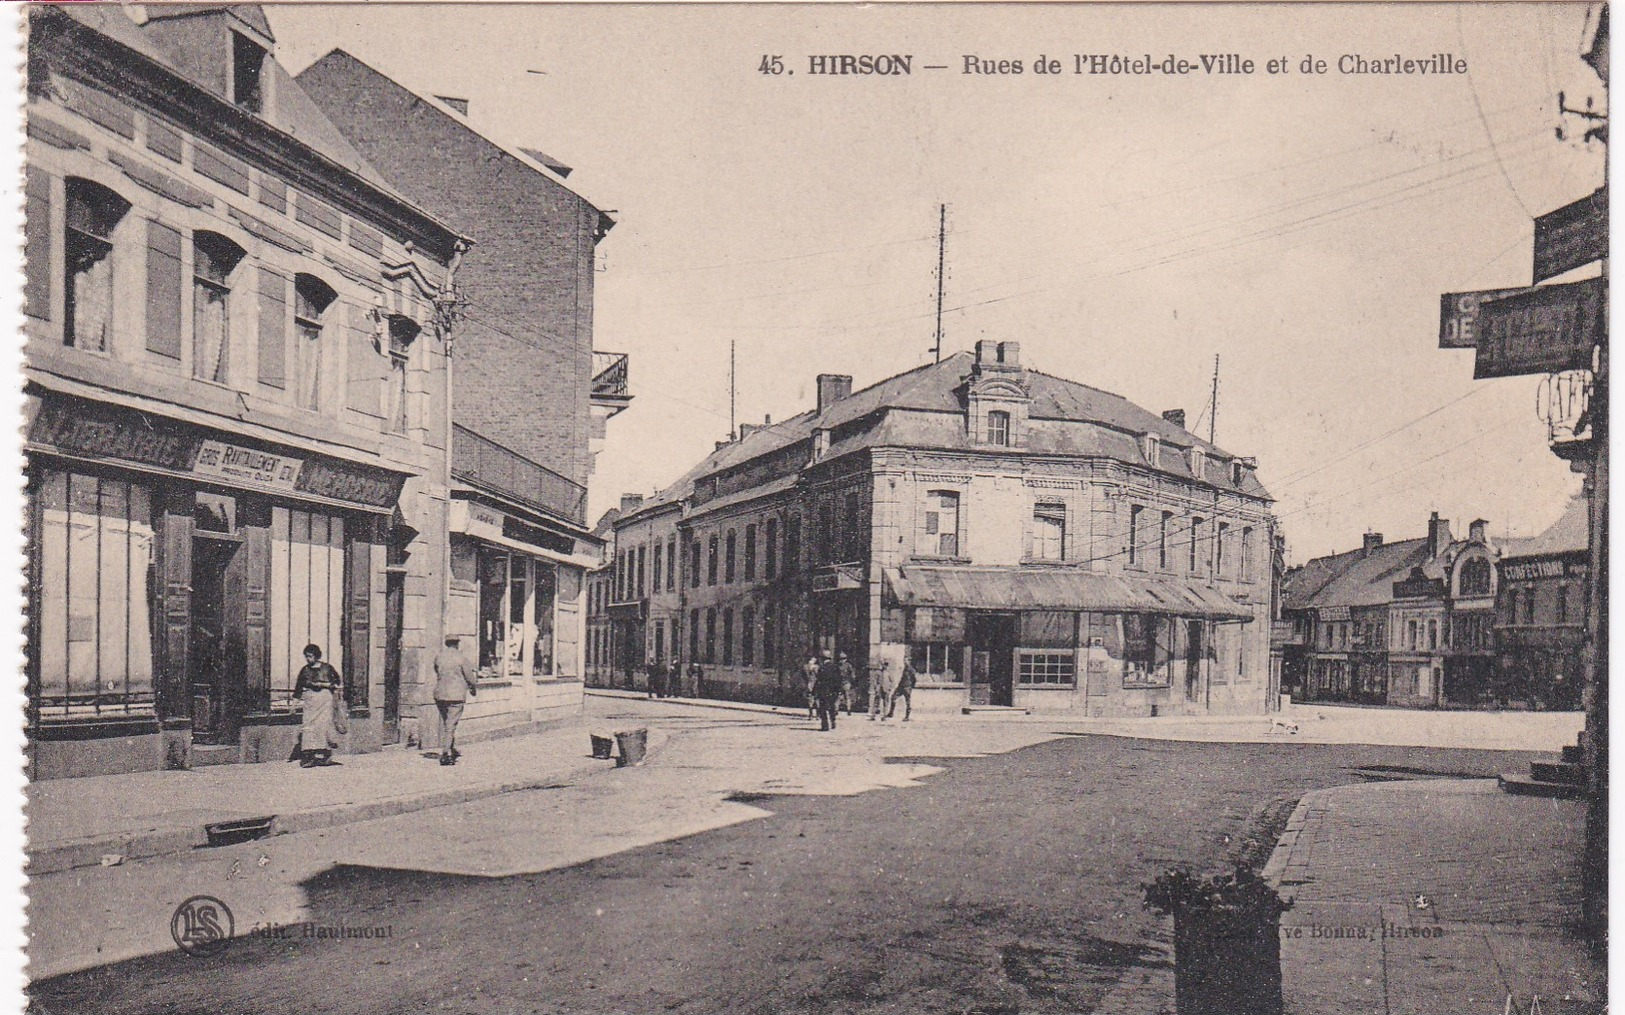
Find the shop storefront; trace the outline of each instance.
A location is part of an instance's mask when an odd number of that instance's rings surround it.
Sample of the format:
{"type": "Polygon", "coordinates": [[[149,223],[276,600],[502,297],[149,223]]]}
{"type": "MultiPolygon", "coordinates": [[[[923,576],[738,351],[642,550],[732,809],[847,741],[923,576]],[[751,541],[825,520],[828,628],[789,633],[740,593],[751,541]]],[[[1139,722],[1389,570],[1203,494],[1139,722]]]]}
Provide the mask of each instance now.
{"type": "Polygon", "coordinates": [[[299,706],[292,693],[305,644],[316,644],[344,677],[345,697],[353,715],[349,749],[375,748],[384,738],[383,689],[372,680],[374,641],[399,640],[399,631],[372,619],[372,603],[395,508],[408,475],[260,438],[99,402],[48,393],[28,431],[30,505],[29,738],[34,778],[44,778],[285,758],[297,740],[299,706]]]}
{"type": "MultiPolygon", "coordinates": [[[[1092,715],[1150,715],[1191,713],[1213,709],[1218,688],[1221,705],[1233,685],[1250,681],[1242,630],[1254,610],[1201,586],[1070,572],[1027,573],[1019,570],[921,569],[887,573],[880,655],[909,663],[920,681],[918,707],[958,711],[967,707],[1015,708],[1035,711],[1085,710],[1092,715]]],[[[1256,656],[1257,667],[1267,659],[1267,649],[1256,656]]]]}
{"type": "Polygon", "coordinates": [[[451,585],[446,633],[459,636],[461,651],[478,665],[480,688],[465,714],[471,729],[518,724],[570,714],[581,707],[585,616],[583,593],[586,571],[597,559],[589,536],[568,532],[541,519],[523,517],[511,508],[500,509],[468,498],[453,501],[451,513],[451,585]]]}

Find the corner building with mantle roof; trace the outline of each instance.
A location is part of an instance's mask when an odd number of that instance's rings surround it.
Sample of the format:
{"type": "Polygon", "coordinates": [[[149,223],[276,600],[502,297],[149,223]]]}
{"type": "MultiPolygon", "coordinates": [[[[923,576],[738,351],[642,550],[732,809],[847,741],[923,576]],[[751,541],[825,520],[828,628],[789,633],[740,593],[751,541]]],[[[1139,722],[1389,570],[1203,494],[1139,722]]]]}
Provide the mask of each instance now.
{"type": "MultiPolygon", "coordinates": [[[[852,392],[850,376],[820,375],[817,407],[778,424],[745,427],[672,486],[643,504],[669,521],[647,541],[676,547],[678,605],[645,613],[644,663],[699,662],[706,696],[795,704],[803,700],[800,668],[814,651],[844,651],[859,669],[910,662],[919,677],[913,707],[932,712],[1010,709],[1109,716],[1264,714],[1278,701],[1269,676],[1272,504],[1250,461],[1221,450],[1187,432],[1177,411],[1159,416],[1112,394],[1028,368],[1015,342],[980,341],[976,348],[852,392]]],[[[634,555],[642,511],[633,508],[616,521],[618,551],[634,555]]]]}

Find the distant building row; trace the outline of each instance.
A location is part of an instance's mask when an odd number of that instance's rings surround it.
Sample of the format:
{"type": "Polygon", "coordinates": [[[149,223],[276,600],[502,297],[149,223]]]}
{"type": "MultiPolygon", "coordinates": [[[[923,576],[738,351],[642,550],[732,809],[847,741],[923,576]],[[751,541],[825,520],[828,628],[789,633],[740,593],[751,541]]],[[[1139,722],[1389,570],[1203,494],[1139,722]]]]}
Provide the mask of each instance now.
{"type": "Polygon", "coordinates": [[[1585,608],[1587,532],[1585,500],[1577,497],[1550,530],[1533,539],[1490,541],[1485,521],[1473,521],[1466,539],[1453,538],[1448,521],[1433,514],[1425,537],[1386,544],[1380,534],[1368,533],[1360,550],[1318,558],[1287,572],[1283,587],[1283,615],[1276,625],[1274,648],[1281,661],[1283,690],[1302,700],[1429,707],[1579,709],[1585,608]]]}
{"type": "Polygon", "coordinates": [[[1252,461],[1219,450],[1184,430],[1182,412],[1158,416],[1114,395],[1024,366],[1017,343],[985,341],[965,352],[853,393],[849,376],[820,375],[817,407],[780,423],[748,427],[655,497],[627,499],[601,523],[614,554],[589,580],[588,681],[641,688],[649,666],[699,665],[704,684],[686,683],[687,693],[785,703],[802,701],[802,665],[814,651],[844,651],[859,668],[910,664],[919,676],[915,707],[945,711],[984,707],[1074,711],[1094,715],[1263,713],[1277,700],[1268,660],[1273,521],[1252,461]]]}

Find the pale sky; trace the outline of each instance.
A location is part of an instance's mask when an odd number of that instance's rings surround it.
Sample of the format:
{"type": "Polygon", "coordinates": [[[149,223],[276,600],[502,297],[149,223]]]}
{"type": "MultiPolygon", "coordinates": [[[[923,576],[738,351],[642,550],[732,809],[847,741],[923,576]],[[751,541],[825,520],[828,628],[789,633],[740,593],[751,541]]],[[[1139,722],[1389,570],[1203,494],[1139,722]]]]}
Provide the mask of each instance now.
{"type": "Polygon", "coordinates": [[[1439,293],[1530,284],[1532,217],[1586,195],[1603,182],[1602,148],[1555,139],[1559,89],[1573,106],[1604,92],[1578,55],[1586,10],[1582,4],[1301,6],[375,6],[268,6],[282,61],[296,72],[331,48],[344,48],[417,91],[470,98],[472,124],[513,145],[539,148],[576,169],[567,184],[620,221],[598,249],[596,347],[630,353],[634,406],[611,422],[591,485],[593,518],[626,491],[647,493],[677,477],[729,431],[728,343],[737,342],[739,421],[785,418],[811,406],[817,372],[849,373],[858,388],[928,361],[934,326],[938,203],[948,204],[945,351],[969,348],[978,337],[1020,341],[1028,366],[1116,392],[1154,411],[1182,407],[1203,437],[1214,355],[1221,356],[1217,444],[1258,460],[1295,560],[1356,547],[1368,528],[1395,539],[1419,536],[1436,509],[1463,535],[1471,518],[1488,518],[1492,534],[1533,535],[1555,519],[1580,482],[1547,448],[1532,377],[1473,382],[1473,353],[1437,349],[1439,293]],[[1080,76],[1070,73],[1073,53],[1197,56],[1233,52],[1256,61],[1252,76],[1080,76]],[[1468,75],[1357,77],[1336,72],[1341,54],[1378,56],[1464,57],[1468,75]],[[910,77],[810,76],[808,54],[914,54],[910,77]],[[963,75],[964,56],[1023,61],[1021,76],[963,75]],[[1039,53],[1062,59],[1063,75],[1032,74],[1039,53]],[[780,54],[793,76],[757,72],[766,54],[780,54]],[[1332,65],[1321,77],[1299,72],[1308,54],[1332,65]],[[1267,74],[1270,58],[1286,58],[1290,73],[1267,74]]]}

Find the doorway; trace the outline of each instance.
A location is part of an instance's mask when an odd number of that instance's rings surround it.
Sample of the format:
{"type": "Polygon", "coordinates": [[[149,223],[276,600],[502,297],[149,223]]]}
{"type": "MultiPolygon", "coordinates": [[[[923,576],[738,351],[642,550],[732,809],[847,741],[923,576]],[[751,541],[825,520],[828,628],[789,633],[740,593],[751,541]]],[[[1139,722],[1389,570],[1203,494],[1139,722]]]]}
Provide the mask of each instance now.
{"type": "Polygon", "coordinates": [[[970,693],[970,704],[1013,707],[1013,657],[1015,645],[1015,614],[969,613],[967,632],[972,654],[970,693]]]}
{"type": "Polygon", "coordinates": [[[1185,655],[1185,688],[1187,700],[1191,702],[1199,702],[1201,695],[1201,665],[1205,648],[1204,636],[1205,624],[1199,620],[1188,620],[1186,624],[1185,655]]]}
{"type": "Polygon", "coordinates": [[[241,543],[230,537],[198,534],[193,541],[191,580],[190,648],[188,674],[192,705],[193,741],[199,745],[235,744],[241,717],[241,686],[243,678],[241,612],[229,608],[233,583],[227,579],[241,543]]]}

